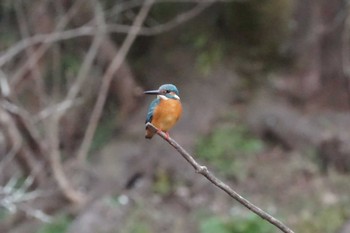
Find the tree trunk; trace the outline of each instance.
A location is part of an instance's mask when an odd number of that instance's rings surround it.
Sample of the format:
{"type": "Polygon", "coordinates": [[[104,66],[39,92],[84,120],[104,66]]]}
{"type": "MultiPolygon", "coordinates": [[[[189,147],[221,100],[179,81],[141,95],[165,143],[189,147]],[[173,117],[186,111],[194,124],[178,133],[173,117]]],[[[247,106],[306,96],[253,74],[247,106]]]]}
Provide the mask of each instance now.
{"type": "Polygon", "coordinates": [[[320,41],[320,45],[321,51],[320,56],[321,62],[320,69],[322,87],[323,89],[321,93],[321,100],[324,100],[328,105],[343,108],[348,108],[350,103],[347,77],[345,76],[343,66],[343,52],[344,46],[343,39],[345,20],[344,14],[347,14],[346,10],[346,2],[343,0],[332,0],[334,1],[323,0],[322,2],[321,17],[324,33],[321,34],[320,41]]]}
{"type": "Polygon", "coordinates": [[[295,28],[292,32],[290,40],[289,52],[294,59],[295,63],[293,69],[286,79],[281,82],[280,89],[292,97],[305,102],[312,102],[319,106],[337,109],[348,109],[350,101],[348,78],[344,72],[344,65],[343,56],[345,47],[344,43],[349,43],[344,41],[345,21],[347,13],[345,0],[336,0],[332,1],[324,0],[320,2],[315,0],[300,0],[295,3],[294,16],[295,28]]]}

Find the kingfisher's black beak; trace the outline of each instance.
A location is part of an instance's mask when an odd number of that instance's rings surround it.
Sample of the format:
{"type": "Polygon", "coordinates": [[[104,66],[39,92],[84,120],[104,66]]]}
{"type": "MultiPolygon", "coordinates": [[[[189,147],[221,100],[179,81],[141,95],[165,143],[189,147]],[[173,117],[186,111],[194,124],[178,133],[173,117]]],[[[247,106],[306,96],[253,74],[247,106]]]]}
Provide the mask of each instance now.
{"type": "Polygon", "coordinates": [[[145,91],[144,94],[154,95],[158,95],[161,94],[159,90],[151,90],[149,91],[145,91]]]}

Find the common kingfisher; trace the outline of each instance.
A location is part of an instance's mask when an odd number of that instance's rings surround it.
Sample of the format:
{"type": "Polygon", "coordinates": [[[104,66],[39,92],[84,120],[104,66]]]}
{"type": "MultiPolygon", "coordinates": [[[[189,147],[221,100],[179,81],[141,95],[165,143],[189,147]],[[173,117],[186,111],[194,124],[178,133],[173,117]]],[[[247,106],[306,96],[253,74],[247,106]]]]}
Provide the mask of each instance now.
{"type": "MultiPolygon", "coordinates": [[[[152,124],[160,130],[166,133],[167,137],[169,137],[168,131],[172,128],[179,119],[182,113],[182,106],[180,101],[179,92],[175,85],[171,84],[165,84],[160,86],[158,90],[145,91],[144,94],[157,95],[157,98],[152,101],[149,107],[146,119],[146,123],[150,122],[152,124]]],[[[150,139],[154,136],[154,132],[146,128],[145,138],[150,139]]]]}

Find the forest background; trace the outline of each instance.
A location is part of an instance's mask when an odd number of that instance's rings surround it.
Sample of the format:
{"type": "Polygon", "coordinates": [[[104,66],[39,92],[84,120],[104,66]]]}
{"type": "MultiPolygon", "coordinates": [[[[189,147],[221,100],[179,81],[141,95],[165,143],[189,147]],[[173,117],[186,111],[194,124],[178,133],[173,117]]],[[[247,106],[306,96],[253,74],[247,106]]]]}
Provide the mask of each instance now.
{"type": "Polygon", "coordinates": [[[151,98],[143,95],[143,90],[154,89],[165,83],[174,83],[179,89],[184,111],[181,119],[169,134],[212,171],[245,197],[287,224],[296,232],[317,233],[350,233],[350,114],[350,24],[349,1],[341,0],[110,0],[1,0],[0,7],[0,232],[19,233],[110,233],[114,232],[137,233],[165,232],[176,233],[257,233],[278,232],[275,228],[241,206],[196,173],[176,151],[157,136],[149,141],[144,139],[144,120],[151,98]]]}

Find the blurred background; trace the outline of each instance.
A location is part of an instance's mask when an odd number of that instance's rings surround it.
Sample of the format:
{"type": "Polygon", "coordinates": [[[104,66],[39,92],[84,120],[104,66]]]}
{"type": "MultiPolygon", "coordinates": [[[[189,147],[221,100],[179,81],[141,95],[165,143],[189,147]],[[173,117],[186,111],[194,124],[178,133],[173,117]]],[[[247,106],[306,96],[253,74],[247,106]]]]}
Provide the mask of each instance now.
{"type": "Polygon", "coordinates": [[[19,233],[261,233],[279,232],[275,228],[250,212],[195,172],[191,166],[169,145],[157,136],[150,140],[144,139],[144,122],[148,106],[153,97],[143,95],[143,90],[156,89],[162,84],[171,82],[178,87],[183,107],[183,116],[169,134],[199,161],[246,198],[284,222],[296,232],[315,233],[350,233],[350,227],[350,53],[350,25],[349,0],[126,0],[1,0],[0,7],[0,232],[19,233]]]}

